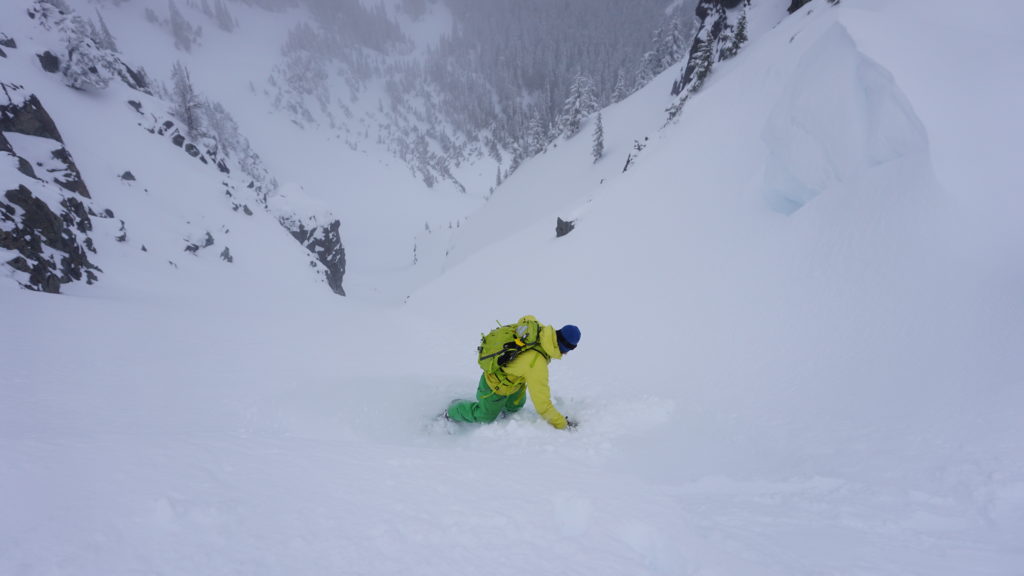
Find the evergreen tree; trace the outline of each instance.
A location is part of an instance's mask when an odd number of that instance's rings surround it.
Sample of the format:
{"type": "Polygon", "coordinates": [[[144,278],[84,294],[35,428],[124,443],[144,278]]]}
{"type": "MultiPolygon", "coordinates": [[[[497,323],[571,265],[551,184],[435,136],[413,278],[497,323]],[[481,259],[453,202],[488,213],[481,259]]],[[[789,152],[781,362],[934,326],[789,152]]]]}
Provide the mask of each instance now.
{"type": "Polygon", "coordinates": [[[98,8],[96,11],[99,23],[99,29],[95,38],[98,47],[116,53],[120,52],[113,37],[103,17],[98,8]]]}
{"type": "Polygon", "coordinates": [[[196,138],[201,134],[200,111],[202,103],[191,81],[189,71],[179,60],[173,66],[171,75],[173,86],[171,95],[172,103],[171,114],[184,124],[187,137],[196,138]]]}
{"type": "Polygon", "coordinates": [[[66,31],[66,54],[61,68],[61,72],[67,85],[77,89],[105,89],[117,75],[121,63],[113,52],[98,45],[97,40],[101,35],[92,22],[75,15],[71,19],[66,31]]]}
{"type": "Polygon", "coordinates": [[[687,49],[685,36],[682,23],[678,18],[673,18],[666,31],[662,34],[657,52],[659,57],[658,64],[658,74],[680,61],[684,56],[687,49]]]}
{"type": "Polygon", "coordinates": [[[745,9],[738,20],[734,33],[731,36],[724,33],[719,40],[725,46],[721,49],[720,60],[726,60],[733,57],[737,54],[744,43],[748,40],[747,31],[747,14],[745,9]]]}
{"type": "Polygon", "coordinates": [[[626,76],[621,68],[617,72],[616,80],[611,99],[613,103],[622,101],[629,96],[630,92],[627,85],[626,76]]]}
{"type": "Polygon", "coordinates": [[[560,124],[567,137],[571,137],[578,133],[585,118],[598,109],[598,103],[594,94],[595,88],[592,80],[587,76],[581,73],[576,76],[570,88],[568,97],[565,101],[560,124]]]}
{"type": "Polygon", "coordinates": [[[534,155],[543,151],[548,141],[548,132],[544,124],[539,115],[532,115],[527,127],[526,141],[529,155],[534,155]]]}
{"type": "Polygon", "coordinates": [[[237,24],[234,18],[229,11],[224,1],[225,0],[216,0],[214,7],[214,17],[218,27],[225,31],[230,32],[234,31],[237,26],[237,24]]]}
{"type": "Polygon", "coordinates": [[[603,157],[604,149],[604,139],[603,120],[601,112],[598,112],[593,137],[593,144],[592,153],[595,163],[603,157]]]}
{"type": "Polygon", "coordinates": [[[656,51],[648,51],[642,57],[638,68],[633,89],[635,91],[641,89],[653,80],[657,73],[657,63],[659,59],[656,51]]]}
{"type": "Polygon", "coordinates": [[[168,0],[170,29],[175,42],[175,47],[190,53],[193,44],[197,42],[201,32],[201,28],[195,27],[184,17],[178,8],[174,0],[168,0]]]}
{"type": "Polygon", "coordinates": [[[736,33],[735,31],[734,40],[737,45],[737,49],[748,41],[747,29],[748,23],[747,14],[746,10],[744,10],[737,24],[736,33]]]}

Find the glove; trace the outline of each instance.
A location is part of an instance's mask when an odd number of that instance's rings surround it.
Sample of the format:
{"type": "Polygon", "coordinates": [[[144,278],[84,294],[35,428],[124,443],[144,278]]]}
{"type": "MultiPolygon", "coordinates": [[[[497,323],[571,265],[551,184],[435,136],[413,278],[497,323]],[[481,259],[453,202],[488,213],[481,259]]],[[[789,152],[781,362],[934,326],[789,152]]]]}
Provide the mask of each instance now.
{"type": "Polygon", "coordinates": [[[566,430],[570,431],[574,431],[577,429],[578,423],[575,421],[568,418],[566,418],[566,430]]]}

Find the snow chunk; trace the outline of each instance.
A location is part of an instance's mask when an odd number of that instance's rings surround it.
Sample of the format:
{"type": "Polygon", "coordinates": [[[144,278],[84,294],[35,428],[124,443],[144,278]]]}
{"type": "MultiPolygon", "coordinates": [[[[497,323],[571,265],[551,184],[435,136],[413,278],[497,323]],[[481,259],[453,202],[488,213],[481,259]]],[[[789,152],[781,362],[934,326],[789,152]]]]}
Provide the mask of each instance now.
{"type": "Polygon", "coordinates": [[[844,27],[835,23],[804,55],[783,97],[771,113],[761,135],[770,152],[764,179],[764,193],[770,208],[785,214],[792,214],[818,195],[836,184],[850,181],[866,169],[906,157],[928,154],[928,139],[926,131],[910,103],[887,70],[860,52],[844,27]]]}

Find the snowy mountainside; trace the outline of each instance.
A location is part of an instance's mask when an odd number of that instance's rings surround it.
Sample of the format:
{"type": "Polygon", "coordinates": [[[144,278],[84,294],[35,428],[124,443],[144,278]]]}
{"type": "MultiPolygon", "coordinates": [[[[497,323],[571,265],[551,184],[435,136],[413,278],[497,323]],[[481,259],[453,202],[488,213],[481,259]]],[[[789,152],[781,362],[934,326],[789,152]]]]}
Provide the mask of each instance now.
{"type": "MultiPolygon", "coordinates": [[[[589,167],[587,138],[562,143],[544,174],[530,175],[547,161],[543,155],[525,164],[451,239],[462,261],[409,300],[411,309],[426,315],[468,285],[479,291],[447,316],[459,332],[474,333],[481,318],[513,319],[522,309],[580,324],[586,343],[557,368],[567,402],[584,418],[612,419],[609,406],[642,401],[661,408],[638,416],[658,431],[638,434],[608,465],[662,483],[696,481],[705,497],[723,486],[705,477],[710,469],[728,477],[843,478],[835,488],[874,500],[866,523],[810,524],[844,533],[818,554],[784,543],[791,535],[767,518],[752,522],[740,512],[736,527],[758,525],[747,544],[769,542],[799,565],[854,574],[860,544],[899,564],[892,573],[1013,572],[1024,552],[1012,536],[1024,520],[1019,493],[1024,465],[1017,412],[1022,404],[1024,317],[1020,302],[1022,254],[1021,198],[1011,192],[1016,177],[1000,146],[978,151],[971,142],[1008,142],[1022,118],[1010,99],[1021,79],[1009,54],[1021,54],[1024,47],[1006,28],[994,32],[985,67],[972,81],[948,88],[943,67],[932,62],[933,46],[954,64],[977,60],[976,53],[958,54],[948,39],[970,37],[978,21],[934,16],[929,32],[903,35],[929,7],[927,3],[811,3],[787,18],[785,2],[753,2],[749,13],[751,41],[736,57],[718,64],[672,123],[651,137],[633,169],[620,171],[630,138],[612,127],[643,119],[650,108],[629,109],[645,92],[604,111],[606,134],[620,149],[589,167]],[[877,547],[876,537],[943,551],[941,564],[907,550],[890,555],[877,547]],[[537,184],[549,176],[565,200],[548,204],[537,184]],[[555,216],[575,218],[576,228],[567,236],[555,239],[555,216]],[[556,167],[574,165],[574,184],[562,187],[556,167]],[[900,526],[883,538],[884,526],[900,526]]],[[[770,573],[800,570],[770,563],[729,572],[770,573]]],[[[782,515],[801,525],[808,520],[795,510],[782,515]]],[[[656,81],[671,84],[674,70],[656,81]]]]}
{"type": "MultiPolygon", "coordinates": [[[[76,31],[53,31],[41,51],[59,61],[59,54],[88,54],[100,64],[101,82],[89,89],[101,92],[117,74],[129,85],[146,84],[145,90],[170,103],[169,114],[181,119],[176,77],[186,76],[200,106],[218,112],[199,119],[208,133],[216,124],[229,126],[218,134],[220,154],[228,153],[228,141],[241,144],[234,155],[244,171],[247,165],[268,191],[278,184],[317,201],[331,216],[318,225],[321,242],[333,246],[328,256],[312,248],[322,275],[337,292],[346,273],[358,296],[397,302],[438,268],[411,265],[445,259],[444,241],[422,237],[421,231],[458,227],[527,156],[540,152],[558,133],[568,62],[598,75],[586,84],[606,101],[623,97],[637,86],[680,56],[687,33],[686,2],[666,12],[662,0],[647,0],[612,18],[579,1],[563,10],[540,4],[532,21],[529,7],[495,0],[493,8],[516,25],[504,38],[486,31],[504,25],[482,6],[453,2],[390,2],[368,7],[356,2],[169,2],[166,6],[132,2],[99,3],[90,10],[82,3],[48,0],[20,5],[26,9],[70,12],[59,25],[76,31]],[[574,18],[586,18],[587,25],[570,30],[570,37],[586,43],[576,47],[566,35],[529,39],[574,18]],[[69,39],[95,37],[96,50],[69,50],[69,39]],[[505,74],[484,73],[511,59],[523,60],[505,74]],[[458,49],[479,57],[459,60],[458,49]]],[[[50,19],[28,20],[11,4],[11,23],[49,26],[50,19]]],[[[292,226],[293,234],[304,243],[305,232],[292,226]]]]}
{"type": "MultiPolygon", "coordinates": [[[[4,22],[19,24],[8,35],[16,46],[2,62],[5,78],[10,80],[6,106],[15,116],[51,118],[82,182],[94,192],[86,212],[116,223],[111,231],[104,228],[82,242],[97,269],[116,269],[119,273],[101,275],[115,283],[147,286],[154,268],[189,269],[200,277],[209,265],[193,266],[193,261],[247,262],[232,269],[273,269],[278,266],[258,244],[244,244],[245,234],[229,235],[250,225],[237,223],[262,211],[272,218],[254,217],[254,229],[266,229],[269,238],[288,238],[274,230],[283,224],[309,251],[306,255],[299,244],[290,257],[306,267],[284,266],[313,281],[318,278],[340,293],[345,264],[335,218],[325,211],[300,213],[294,208],[267,200],[277,195],[276,184],[224,108],[213,101],[189,111],[204,110],[207,132],[193,132],[166,101],[154,95],[142,68],[124,63],[116,50],[95,44],[82,18],[72,9],[62,10],[44,1],[6,4],[4,22]],[[49,57],[58,65],[48,71],[39,64],[49,57]],[[82,53],[93,54],[94,60],[81,63],[82,53]],[[43,104],[30,109],[22,104],[29,101],[43,104]],[[76,74],[92,74],[83,83],[76,74]]],[[[8,162],[33,162],[42,168],[41,160],[18,145],[22,140],[51,134],[34,131],[32,122],[4,125],[14,146],[8,153],[8,162]]],[[[30,243],[18,248],[23,257],[35,258],[38,267],[59,258],[41,252],[30,243]]],[[[26,265],[9,277],[21,284],[43,288],[37,277],[41,268],[25,278],[26,265]]],[[[22,169],[21,186],[46,188],[46,183],[22,169]]],[[[67,222],[85,233],[92,227],[86,217],[79,223],[67,222]]],[[[74,274],[57,275],[62,285],[77,279],[74,274]]],[[[13,226],[31,213],[10,218],[4,227],[13,226]]],[[[54,197],[49,206],[68,202],[54,197]]],[[[287,255],[290,247],[273,251],[287,255]]],[[[60,288],[48,280],[46,289],[60,288]]],[[[197,102],[198,95],[192,93],[190,102],[197,102]]],[[[67,253],[84,251],[73,246],[67,253]]],[[[90,283],[98,279],[90,270],[90,283]]]]}
{"type": "MultiPolygon", "coordinates": [[[[192,276],[156,265],[144,269],[161,298],[139,299],[139,288],[107,279],[65,298],[0,285],[0,510],[0,573],[44,575],[131,573],[404,574],[452,572],[472,562],[495,574],[1018,575],[1024,562],[1024,431],[1019,416],[1024,399],[1023,233],[1013,146],[1024,124],[1018,107],[1021,7],[985,0],[970,14],[935,9],[929,1],[814,0],[788,16],[786,0],[753,0],[748,10],[750,41],[734,58],[719,62],[673,120],[666,124],[680,65],[655,78],[655,84],[602,111],[607,139],[604,158],[592,161],[589,117],[578,135],[527,161],[440,247],[452,250],[454,265],[396,309],[333,296],[301,275],[249,269],[252,286],[213,276],[225,268],[214,258],[189,261],[191,269],[208,265],[206,290],[192,290],[192,276]],[[451,398],[472,396],[479,374],[474,354],[481,330],[525,314],[582,328],[581,346],[550,366],[554,404],[581,424],[573,434],[549,427],[530,407],[487,426],[446,427],[432,420],[451,398]],[[575,230],[556,239],[555,217],[574,219],[575,230]],[[949,83],[950,66],[961,66],[971,82],[949,83]]],[[[306,266],[284,252],[302,249],[258,209],[231,229],[261,242],[267,259],[306,266]]],[[[139,128],[131,115],[110,114],[113,132],[145,136],[113,142],[118,152],[159,155],[170,143],[139,128]]],[[[301,179],[288,177],[287,155],[269,154],[267,162],[284,196],[306,194],[301,179]]],[[[174,147],[174,182],[186,191],[204,182],[184,167],[200,163],[174,147]]],[[[173,194],[158,195],[167,219],[141,220],[158,235],[181,224],[173,194]]],[[[68,130],[65,140],[87,180],[97,157],[68,130]]],[[[63,89],[50,110],[58,124],[81,101],[63,89]]],[[[114,207],[130,217],[150,200],[127,190],[114,207]]],[[[112,266],[147,266],[126,253],[103,262],[107,278],[112,266]]],[[[225,198],[193,195],[215,214],[225,198]]],[[[342,171],[338,186],[367,184],[342,171]]],[[[322,197],[312,190],[302,205],[319,208],[322,197]]]]}

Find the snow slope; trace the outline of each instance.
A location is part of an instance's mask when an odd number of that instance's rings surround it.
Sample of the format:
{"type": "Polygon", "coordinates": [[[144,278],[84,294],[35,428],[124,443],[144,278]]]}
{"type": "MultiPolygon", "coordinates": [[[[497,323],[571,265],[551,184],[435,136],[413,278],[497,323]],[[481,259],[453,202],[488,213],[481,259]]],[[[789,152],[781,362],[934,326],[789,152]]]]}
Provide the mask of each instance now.
{"type": "MultiPolygon", "coordinates": [[[[341,230],[348,257],[345,292],[363,298],[401,299],[388,293],[390,277],[411,264],[414,237],[427,221],[438,221],[453,213],[463,215],[479,205],[488,185],[493,184],[493,163],[478,169],[467,167],[457,174],[471,192],[466,195],[443,183],[431,190],[377,141],[388,120],[375,113],[380,100],[387,101],[382,80],[365,86],[358,100],[348,101],[349,89],[340,78],[330,76],[331,91],[349,111],[334,113],[340,119],[337,127],[328,126],[325,119],[299,126],[287,112],[270,110],[273,90],[267,83],[275,66],[282,62],[281,50],[290,28],[312,17],[299,7],[282,12],[271,12],[239,3],[228,3],[238,23],[238,31],[227,33],[202,20],[198,9],[188,9],[186,15],[204,23],[202,43],[187,53],[174,50],[172,36],[144,21],[145,3],[128,3],[103,10],[123,52],[138,58],[153,77],[167,78],[176,60],[187,66],[198,91],[205,97],[225,103],[273,176],[284,186],[316,199],[341,219],[341,230]]],[[[407,25],[416,42],[428,45],[431,34],[438,35],[452,25],[444,10],[429,10],[429,18],[407,25]]]]}
{"type": "Polygon", "coordinates": [[[500,574],[1019,574],[1024,562],[1024,429],[1024,355],[1024,246],[1012,145],[1024,122],[1014,103],[1022,44],[1010,28],[1022,9],[994,0],[976,3],[972,15],[935,10],[930,1],[814,3],[780,22],[788,1],[755,0],[751,30],[761,31],[736,58],[719,66],[675,123],[656,131],[655,87],[605,111],[607,159],[591,164],[588,131],[524,165],[452,238],[452,266],[400,308],[385,308],[270,279],[241,287],[227,280],[190,291],[191,270],[162,277],[140,268],[134,282],[155,278],[162,285],[145,298],[108,282],[58,298],[0,286],[0,460],[0,574],[433,574],[465,569],[500,574]],[[551,366],[555,405],[582,422],[575,434],[550,429],[533,411],[450,435],[429,420],[452,397],[471,394],[478,375],[472,357],[478,332],[527,312],[555,325],[572,322],[583,328],[581,347],[551,366]],[[630,171],[620,171],[634,138],[651,137],[630,171]],[[577,230],[556,241],[552,229],[556,215],[577,219],[577,230]],[[990,45],[972,44],[985,12],[1002,14],[986,24],[990,45]],[[969,70],[977,81],[950,85],[949,68],[969,70]]]}

